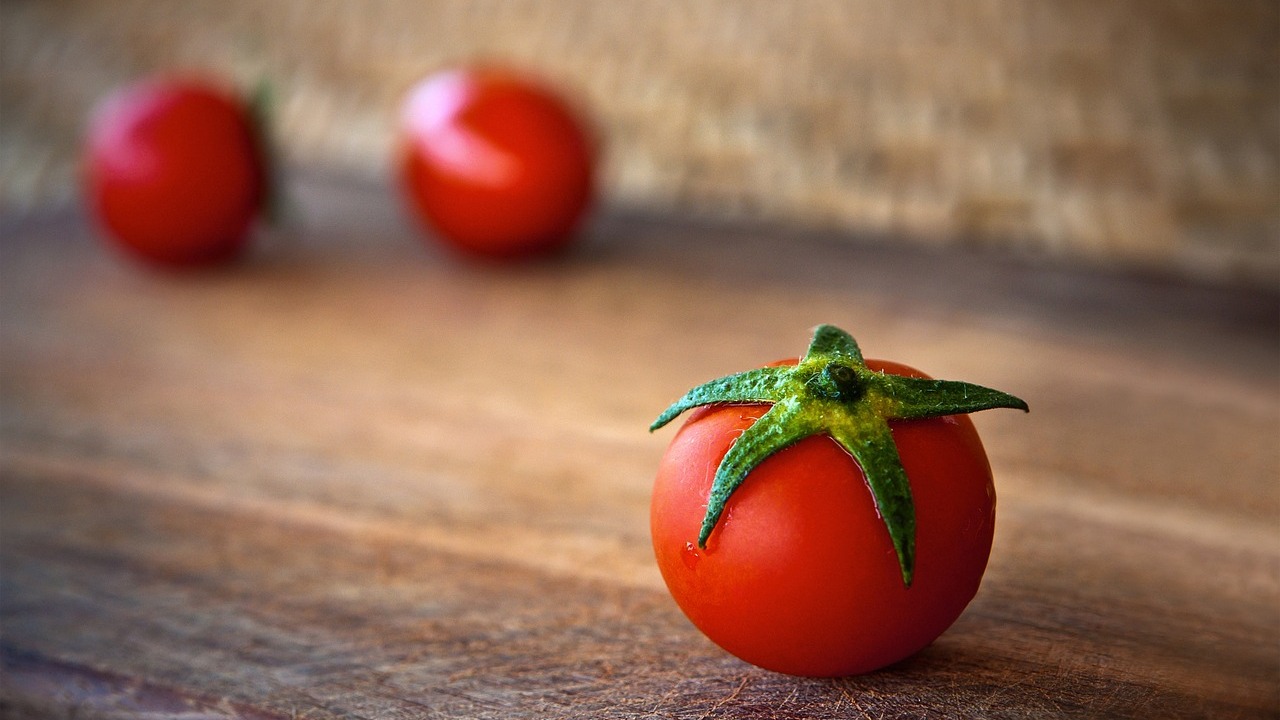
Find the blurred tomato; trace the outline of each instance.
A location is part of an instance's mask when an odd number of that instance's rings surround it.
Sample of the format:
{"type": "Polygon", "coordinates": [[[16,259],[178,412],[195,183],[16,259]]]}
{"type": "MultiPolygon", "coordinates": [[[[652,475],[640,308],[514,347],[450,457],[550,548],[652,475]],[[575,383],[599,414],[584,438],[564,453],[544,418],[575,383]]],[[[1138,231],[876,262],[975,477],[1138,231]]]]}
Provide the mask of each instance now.
{"type": "Polygon", "coordinates": [[[253,222],[263,209],[266,192],[266,165],[257,124],[244,101],[218,87],[196,80],[152,79],[118,90],[99,105],[90,119],[85,150],[85,190],[90,209],[117,244],[144,261],[171,267],[207,266],[230,261],[244,249],[253,222]]]}
{"type": "Polygon", "coordinates": [[[555,93],[529,78],[499,70],[462,69],[443,72],[425,79],[410,91],[402,107],[400,160],[401,182],[414,209],[444,244],[466,255],[497,259],[509,259],[548,254],[568,245],[592,198],[596,158],[594,145],[581,118],[555,93]]]}

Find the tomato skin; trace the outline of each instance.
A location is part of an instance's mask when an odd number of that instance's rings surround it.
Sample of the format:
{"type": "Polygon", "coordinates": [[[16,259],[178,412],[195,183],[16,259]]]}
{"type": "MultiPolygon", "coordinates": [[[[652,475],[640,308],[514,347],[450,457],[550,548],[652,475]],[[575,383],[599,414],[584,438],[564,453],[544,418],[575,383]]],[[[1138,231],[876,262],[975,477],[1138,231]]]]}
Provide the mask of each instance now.
{"type": "Polygon", "coordinates": [[[86,201],[113,241],[135,257],[163,267],[198,267],[224,263],[237,257],[247,244],[251,226],[263,207],[266,191],[265,163],[257,128],[245,104],[238,98],[204,81],[156,78],[122,88],[100,103],[91,117],[86,138],[84,173],[86,201]]]}
{"type": "MultiPolygon", "coordinates": [[[[904,586],[898,560],[860,469],[848,453],[827,436],[810,437],[773,455],[756,468],[730,500],[704,550],[695,544],[716,468],[733,441],[770,407],[766,405],[714,405],[695,409],[671,443],[659,467],[651,507],[651,532],[659,568],[676,602],[695,625],[725,650],[757,666],[787,674],[826,677],[862,674],[905,659],[929,644],[952,624],[975,595],[988,560],[993,537],[995,496],[989,464],[971,420],[962,415],[890,423],[914,496],[917,524],[915,580],[910,588],[904,586]]],[[[924,374],[896,363],[868,360],[871,369],[925,378],[924,374]]]]}
{"type": "Polygon", "coordinates": [[[503,260],[550,254],[569,245],[594,193],[595,147],[584,123],[562,99],[532,79],[497,69],[458,69],[430,76],[411,89],[403,103],[400,124],[400,181],[414,211],[445,245],[467,256],[503,260]]]}

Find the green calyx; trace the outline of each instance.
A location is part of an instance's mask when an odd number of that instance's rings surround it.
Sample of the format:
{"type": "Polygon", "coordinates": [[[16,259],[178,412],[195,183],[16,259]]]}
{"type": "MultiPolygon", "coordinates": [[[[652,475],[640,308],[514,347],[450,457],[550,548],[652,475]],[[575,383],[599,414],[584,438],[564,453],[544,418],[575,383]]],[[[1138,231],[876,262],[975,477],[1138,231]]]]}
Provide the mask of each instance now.
{"type": "Polygon", "coordinates": [[[969,383],[897,376],[869,369],[853,336],[831,325],[818,326],[806,354],[796,365],[760,368],[721,378],[696,386],[662,413],[649,428],[651,432],[665,425],[686,410],[703,405],[770,402],[773,406],[732,444],[716,471],[697,543],[704,549],[729,499],[755,467],[771,455],[809,436],[827,434],[846,450],[860,466],[896,552],[905,585],[910,586],[914,575],[915,511],[910,487],[890,430],[888,421],[935,417],[998,408],[1028,409],[1027,403],[1012,395],[969,383]]]}
{"type": "Polygon", "coordinates": [[[275,111],[275,94],[270,82],[264,78],[259,80],[245,100],[249,118],[261,156],[264,188],[261,209],[262,217],[268,225],[275,226],[281,225],[288,213],[288,200],[281,175],[281,161],[280,150],[273,132],[273,122],[275,111]]]}

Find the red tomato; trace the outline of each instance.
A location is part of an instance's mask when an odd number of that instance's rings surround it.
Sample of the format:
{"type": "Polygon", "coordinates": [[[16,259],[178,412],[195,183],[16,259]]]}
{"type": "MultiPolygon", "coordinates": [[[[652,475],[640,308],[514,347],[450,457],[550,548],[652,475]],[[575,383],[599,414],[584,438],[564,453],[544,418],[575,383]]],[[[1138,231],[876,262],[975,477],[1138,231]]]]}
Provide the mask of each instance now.
{"type": "Polygon", "coordinates": [[[429,77],[412,89],[403,105],[401,121],[401,181],[414,209],[443,242],[466,255],[502,259],[546,254],[567,246],[592,197],[595,150],[583,123],[561,99],[529,79],[498,71],[456,70],[429,77]]]}
{"type": "MultiPolygon", "coordinates": [[[[905,585],[896,554],[861,470],[848,453],[827,435],[811,436],[763,460],[730,499],[704,550],[696,545],[715,471],[732,443],[771,406],[716,404],[695,409],[671,443],[660,465],[651,506],[651,531],[659,568],[678,605],[699,629],[720,646],[744,660],[770,670],[805,676],[842,676],[867,672],[904,659],[928,645],[952,624],[975,595],[987,563],[993,538],[995,494],[989,464],[972,422],[964,415],[889,422],[914,497],[917,522],[915,582],[905,585]]],[[[896,375],[927,377],[897,363],[869,360],[868,367],[896,375]]]]}
{"type": "Polygon", "coordinates": [[[258,130],[244,102],[222,90],[197,81],[153,80],[127,87],[110,96],[94,111],[88,130],[85,164],[86,195],[91,208],[116,243],[137,257],[165,266],[202,266],[223,263],[237,256],[246,245],[251,224],[261,211],[265,199],[266,171],[258,130]]]}

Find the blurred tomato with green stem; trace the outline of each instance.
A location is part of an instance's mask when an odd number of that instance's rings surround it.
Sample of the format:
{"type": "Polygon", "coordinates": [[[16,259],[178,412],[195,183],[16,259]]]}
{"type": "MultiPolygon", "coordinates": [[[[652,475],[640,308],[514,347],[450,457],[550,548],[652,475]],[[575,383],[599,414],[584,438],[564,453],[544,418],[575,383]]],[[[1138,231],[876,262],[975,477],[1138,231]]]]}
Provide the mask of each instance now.
{"type": "Polygon", "coordinates": [[[264,83],[248,100],[212,79],[181,76],[149,78],[118,89],[97,105],[89,120],[83,156],[83,179],[86,205],[107,236],[130,255],[152,265],[174,268],[194,268],[222,265],[239,257],[248,245],[255,223],[267,213],[274,179],[265,127],[268,92],[264,83]]]}

